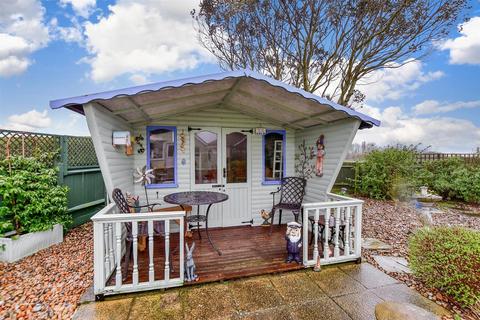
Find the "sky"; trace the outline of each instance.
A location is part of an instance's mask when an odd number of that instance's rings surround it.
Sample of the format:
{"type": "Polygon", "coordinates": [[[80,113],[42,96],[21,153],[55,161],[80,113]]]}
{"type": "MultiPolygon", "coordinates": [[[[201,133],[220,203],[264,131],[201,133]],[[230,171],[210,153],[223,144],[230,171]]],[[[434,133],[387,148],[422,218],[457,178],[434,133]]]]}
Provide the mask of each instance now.
{"type": "MultiPolygon", "coordinates": [[[[221,71],[214,57],[198,44],[190,11],[198,5],[198,0],[167,1],[163,0],[129,0],[107,1],[85,0],[1,0],[0,5],[0,128],[75,135],[89,135],[84,117],[68,110],[51,110],[48,104],[50,100],[142,84],[213,73],[221,71]]],[[[480,145],[480,1],[474,0],[468,14],[471,19],[460,28],[455,26],[446,40],[437,44],[431,55],[421,61],[414,60],[399,68],[378,71],[371,75],[367,84],[358,88],[367,95],[364,105],[360,110],[382,121],[382,127],[359,131],[355,139],[357,143],[364,141],[382,146],[397,144],[422,144],[436,151],[449,152],[474,152],[480,145]]]]}

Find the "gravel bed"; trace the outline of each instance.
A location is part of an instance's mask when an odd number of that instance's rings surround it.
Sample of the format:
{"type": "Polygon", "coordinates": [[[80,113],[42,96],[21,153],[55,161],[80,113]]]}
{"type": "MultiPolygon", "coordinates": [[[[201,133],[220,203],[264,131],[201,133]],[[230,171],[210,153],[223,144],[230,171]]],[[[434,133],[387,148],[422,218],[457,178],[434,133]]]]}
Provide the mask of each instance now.
{"type": "Polygon", "coordinates": [[[72,230],[65,235],[64,242],[46,249],[12,264],[0,263],[0,319],[70,319],[74,312],[81,296],[93,283],[93,225],[89,223],[72,230]]]}
{"type": "MultiPolygon", "coordinates": [[[[379,255],[405,257],[408,261],[408,238],[416,229],[422,226],[418,218],[416,211],[412,205],[404,203],[396,203],[392,201],[382,201],[365,199],[362,224],[362,237],[375,238],[385,242],[392,246],[392,250],[362,250],[362,254],[367,261],[391,276],[405,283],[410,287],[416,290],[426,297],[465,319],[480,319],[480,315],[479,311],[462,308],[449,297],[438,290],[428,287],[421,281],[411,274],[387,272],[380,267],[371,256],[379,255]]],[[[442,208],[443,213],[438,213],[432,214],[433,222],[435,226],[461,226],[471,228],[476,230],[480,230],[480,215],[467,215],[461,210],[442,208]]],[[[468,209],[480,213],[478,206],[469,206],[468,209]]]]}

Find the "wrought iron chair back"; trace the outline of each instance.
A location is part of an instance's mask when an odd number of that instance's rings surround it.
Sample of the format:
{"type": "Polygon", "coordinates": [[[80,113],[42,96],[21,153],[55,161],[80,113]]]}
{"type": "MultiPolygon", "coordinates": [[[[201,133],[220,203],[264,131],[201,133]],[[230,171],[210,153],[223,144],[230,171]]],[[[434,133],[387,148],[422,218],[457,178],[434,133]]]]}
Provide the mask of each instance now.
{"type": "Polygon", "coordinates": [[[281,195],[279,204],[285,204],[294,205],[300,208],[305,194],[306,183],[306,179],[298,177],[283,177],[281,184],[281,195]]]}

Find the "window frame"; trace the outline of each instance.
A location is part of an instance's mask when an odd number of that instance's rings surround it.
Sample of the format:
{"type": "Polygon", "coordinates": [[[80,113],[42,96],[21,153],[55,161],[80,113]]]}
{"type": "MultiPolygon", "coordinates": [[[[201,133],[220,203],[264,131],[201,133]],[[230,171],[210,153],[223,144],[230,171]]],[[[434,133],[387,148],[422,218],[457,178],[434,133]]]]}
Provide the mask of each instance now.
{"type": "MultiPolygon", "coordinates": [[[[173,161],[174,165],[174,183],[168,183],[160,184],[158,183],[146,184],[146,189],[169,188],[178,188],[178,178],[177,149],[177,126],[146,126],[146,142],[147,146],[146,150],[147,154],[146,165],[147,169],[151,169],[150,148],[150,136],[151,132],[156,130],[163,129],[172,131],[173,135],[173,142],[168,142],[173,143],[174,149],[174,157],[173,161]]],[[[168,147],[167,149],[167,157],[168,155],[168,147]]],[[[165,158],[165,155],[162,156],[165,158]]],[[[166,145],[169,143],[164,144],[166,145]]]]}
{"type": "Polygon", "coordinates": [[[281,183],[282,178],[285,177],[286,162],[286,158],[285,154],[286,150],[286,130],[284,129],[267,129],[265,135],[262,136],[262,185],[280,185],[281,183]],[[282,170],[282,176],[283,177],[278,180],[266,180],[265,177],[265,160],[266,156],[265,151],[266,139],[266,135],[270,133],[275,133],[280,134],[283,136],[282,143],[283,148],[282,149],[282,170]]]}

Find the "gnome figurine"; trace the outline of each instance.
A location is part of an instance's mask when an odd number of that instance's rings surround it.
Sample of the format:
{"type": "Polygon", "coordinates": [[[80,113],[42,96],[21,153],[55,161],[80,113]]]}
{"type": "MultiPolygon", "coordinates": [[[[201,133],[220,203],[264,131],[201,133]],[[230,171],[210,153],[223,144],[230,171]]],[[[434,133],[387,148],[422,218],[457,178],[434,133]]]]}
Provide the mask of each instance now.
{"type": "Polygon", "coordinates": [[[301,240],[301,225],[296,222],[289,222],[287,226],[286,236],[285,237],[287,241],[287,248],[288,256],[286,262],[289,263],[293,261],[298,262],[296,263],[301,263],[300,256],[300,250],[302,245],[301,240]]]}

